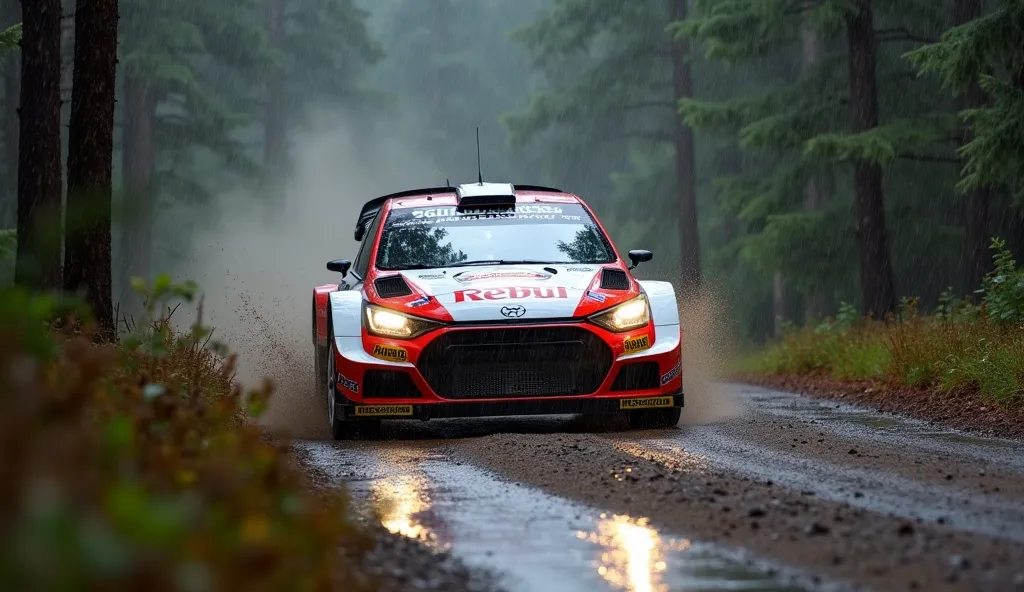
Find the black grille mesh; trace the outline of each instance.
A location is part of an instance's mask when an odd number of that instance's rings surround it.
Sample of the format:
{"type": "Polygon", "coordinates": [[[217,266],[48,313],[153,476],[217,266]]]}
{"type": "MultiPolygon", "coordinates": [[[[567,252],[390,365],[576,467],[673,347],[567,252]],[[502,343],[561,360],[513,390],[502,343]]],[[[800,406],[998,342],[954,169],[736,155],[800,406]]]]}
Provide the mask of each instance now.
{"type": "Polygon", "coordinates": [[[380,370],[367,370],[364,375],[363,382],[363,395],[365,399],[384,398],[421,398],[422,395],[409,375],[404,372],[380,370]]]}
{"type": "Polygon", "coordinates": [[[438,336],[423,351],[418,362],[419,369],[430,386],[440,397],[452,399],[585,395],[596,391],[608,373],[612,363],[612,352],[595,334],[578,327],[509,327],[454,331],[438,336]]]}
{"type": "Polygon", "coordinates": [[[602,271],[601,288],[609,290],[630,290],[630,283],[627,274],[621,270],[604,268],[602,271]]]}
{"type": "Polygon", "coordinates": [[[377,292],[380,297],[385,298],[407,296],[413,293],[401,275],[393,275],[385,277],[378,278],[374,283],[377,292]]]}
{"type": "Polygon", "coordinates": [[[618,372],[611,388],[612,391],[632,391],[654,389],[660,388],[660,378],[658,364],[654,362],[643,362],[639,363],[631,363],[624,366],[618,372]]]}

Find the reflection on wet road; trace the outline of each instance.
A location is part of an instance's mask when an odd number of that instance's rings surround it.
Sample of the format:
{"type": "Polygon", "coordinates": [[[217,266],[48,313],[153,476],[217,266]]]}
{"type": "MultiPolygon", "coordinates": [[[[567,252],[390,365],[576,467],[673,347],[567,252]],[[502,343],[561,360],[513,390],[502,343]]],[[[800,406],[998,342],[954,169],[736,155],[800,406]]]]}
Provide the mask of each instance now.
{"type": "Polygon", "coordinates": [[[687,539],[663,541],[657,531],[649,526],[646,519],[634,519],[624,515],[613,515],[601,514],[596,531],[592,532],[578,531],[577,537],[600,546],[604,549],[601,553],[597,572],[608,582],[617,587],[636,592],[652,592],[662,589],[661,578],[667,568],[666,553],[684,551],[691,546],[687,539]]]}
{"type": "Polygon", "coordinates": [[[370,442],[299,442],[296,446],[309,461],[377,510],[376,518],[392,532],[449,552],[466,564],[496,573],[509,590],[666,592],[670,590],[789,590],[797,582],[809,589],[846,589],[846,582],[874,578],[874,584],[900,578],[912,588],[920,581],[958,591],[956,570],[973,566],[974,582],[1024,582],[1016,547],[1024,538],[1024,444],[981,438],[840,404],[747,387],[733,387],[745,413],[709,425],[633,432],[612,426],[590,426],[566,417],[492,418],[386,423],[383,440],[370,442]],[[756,557],[731,545],[754,547],[766,556],[782,557],[790,566],[756,557]],[[688,532],[719,541],[725,546],[686,537],[688,532]],[[963,556],[980,547],[986,548],[968,562],[963,556]],[[490,470],[534,484],[530,487],[490,470]]]}
{"type": "Polygon", "coordinates": [[[786,570],[748,557],[739,552],[660,533],[645,518],[610,514],[507,481],[481,469],[453,462],[425,448],[396,443],[369,445],[360,443],[296,442],[296,448],[337,481],[346,482],[354,497],[372,502],[383,525],[391,531],[452,552],[468,564],[496,571],[509,590],[548,590],[593,592],[600,589],[639,592],[742,590],[771,592],[800,589],[784,586],[782,578],[764,575],[773,567],[785,576],[786,570]]]}
{"type": "Polygon", "coordinates": [[[437,545],[436,535],[420,522],[422,513],[430,509],[430,500],[427,480],[422,475],[399,475],[370,482],[370,498],[375,508],[379,512],[381,524],[391,532],[432,545],[437,545]]]}

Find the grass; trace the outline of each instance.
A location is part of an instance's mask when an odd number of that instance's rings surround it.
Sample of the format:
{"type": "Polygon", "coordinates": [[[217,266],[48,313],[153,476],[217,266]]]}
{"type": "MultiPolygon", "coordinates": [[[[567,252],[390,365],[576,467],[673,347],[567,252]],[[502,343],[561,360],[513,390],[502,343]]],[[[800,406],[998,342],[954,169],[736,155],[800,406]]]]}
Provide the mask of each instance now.
{"type": "Polygon", "coordinates": [[[855,309],[845,303],[837,316],[817,326],[790,329],[779,342],[762,351],[746,355],[736,361],[732,369],[736,374],[757,375],[825,375],[840,381],[880,380],[892,385],[939,391],[943,393],[976,392],[989,401],[1000,405],[1024,407],[1024,268],[1019,270],[1000,240],[993,243],[995,270],[986,277],[978,305],[955,299],[948,292],[941,297],[939,309],[928,315],[918,314],[916,299],[904,300],[900,315],[883,322],[859,317],[855,309]]]}
{"type": "Polygon", "coordinates": [[[761,352],[742,358],[732,367],[737,374],[803,375],[808,374],[823,374],[840,381],[881,380],[893,385],[936,390],[946,393],[975,391],[993,403],[1024,406],[1024,332],[1004,329],[986,322],[960,323],[934,316],[920,317],[886,323],[864,320],[853,326],[839,328],[834,321],[815,327],[792,330],[778,343],[761,352]]]}
{"type": "MultiPolygon", "coordinates": [[[[244,393],[233,379],[234,358],[210,340],[209,332],[198,324],[187,335],[173,334],[166,317],[148,321],[142,329],[114,344],[96,344],[88,328],[88,310],[51,298],[8,289],[0,291],[0,582],[10,590],[120,589],[175,590],[357,590],[355,567],[338,552],[344,548],[352,558],[373,543],[349,521],[346,498],[312,494],[283,451],[265,440],[252,421],[264,409],[272,388],[244,393]]],[[[173,285],[165,278],[149,289],[153,311],[165,298],[191,295],[192,288],[173,285]]]]}

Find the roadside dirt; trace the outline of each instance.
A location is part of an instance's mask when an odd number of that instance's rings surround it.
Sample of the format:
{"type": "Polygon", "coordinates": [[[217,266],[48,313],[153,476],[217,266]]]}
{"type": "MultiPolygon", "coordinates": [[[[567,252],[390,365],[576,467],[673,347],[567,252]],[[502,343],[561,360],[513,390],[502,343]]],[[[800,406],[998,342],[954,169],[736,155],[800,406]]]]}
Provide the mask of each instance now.
{"type": "Polygon", "coordinates": [[[636,517],[649,517],[652,524],[704,540],[735,545],[827,577],[855,583],[879,590],[1024,590],[1024,545],[954,530],[935,523],[897,518],[845,503],[817,499],[813,491],[794,490],[719,469],[699,455],[672,455],[645,448],[641,443],[631,447],[599,435],[568,435],[502,434],[459,442],[452,452],[514,479],[571,498],[636,517]]]}
{"type": "Polygon", "coordinates": [[[896,413],[918,418],[940,425],[989,436],[1024,440],[1024,408],[1000,408],[984,400],[977,394],[968,392],[949,395],[925,389],[896,388],[874,381],[839,381],[823,375],[745,375],[733,377],[739,382],[821,398],[838,400],[846,403],[863,405],[882,412],[896,413]]]}

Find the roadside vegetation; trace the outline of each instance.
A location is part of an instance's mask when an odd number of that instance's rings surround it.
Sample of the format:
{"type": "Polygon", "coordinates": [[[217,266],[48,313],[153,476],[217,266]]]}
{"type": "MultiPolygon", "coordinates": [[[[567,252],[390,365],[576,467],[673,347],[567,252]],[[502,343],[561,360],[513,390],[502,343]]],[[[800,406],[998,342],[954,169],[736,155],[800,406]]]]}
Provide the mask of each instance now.
{"type": "Polygon", "coordinates": [[[211,338],[210,330],[197,322],[186,334],[174,334],[170,324],[174,301],[193,301],[195,287],[160,277],[153,286],[135,285],[146,297],[145,317],[116,344],[96,343],[90,311],[84,306],[11,288],[0,291],[0,557],[0,581],[10,590],[128,589],[169,590],[359,590],[352,566],[338,553],[354,558],[373,541],[348,520],[346,499],[313,493],[281,448],[267,441],[252,421],[265,409],[272,386],[245,393],[233,379],[234,357],[211,338]]]}
{"type": "Polygon", "coordinates": [[[994,269],[986,277],[975,299],[958,299],[949,291],[943,294],[936,309],[926,315],[918,309],[918,299],[904,299],[898,315],[890,315],[885,321],[863,317],[850,305],[842,304],[839,314],[815,326],[787,328],[782,339],[761,352],[745,357],[735,365],[736,373],[749,376],[796,375],[817,375],[840,381],[880,380],[895,386],[926,390],[944,394],[976,393],[988,402],[1005,407],[1024,408],[1024,268],[1018,267],[1002,241],[994,240],[994,269]]]}

